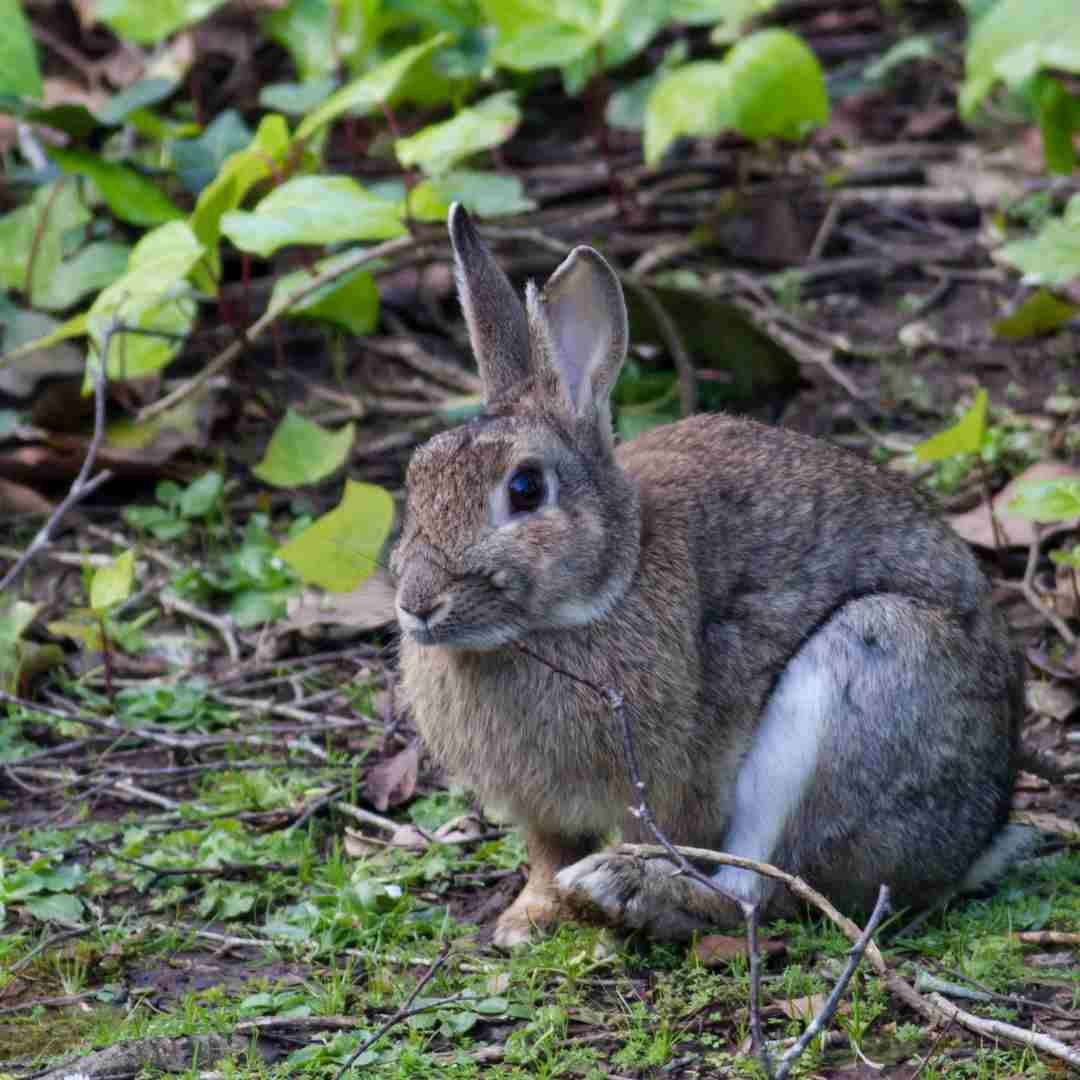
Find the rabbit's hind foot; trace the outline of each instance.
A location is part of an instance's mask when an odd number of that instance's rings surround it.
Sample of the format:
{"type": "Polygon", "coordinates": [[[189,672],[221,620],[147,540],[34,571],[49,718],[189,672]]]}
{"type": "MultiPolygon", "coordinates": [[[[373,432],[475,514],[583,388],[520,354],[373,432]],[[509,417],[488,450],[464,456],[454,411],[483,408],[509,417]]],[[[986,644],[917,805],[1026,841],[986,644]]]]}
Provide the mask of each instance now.
{"type": "Polygon", "coordinates": [[[681,872],[672,862],[663,857],[646,857],[620,847],[615,847],[587,857],[562,870],[554,880],[564,897],[566,908],[584,921],[599,921],[625,931],[642,930],[659,939],[683,940],[708,927],[740,925],[741,913],[735,902],[681,872]]]}
{"type": "Polygon", "coordinates": [[[539,933],[556,923],[564,912],[560,898],[550,886],[533,888],[531,880],[514,902],[498,919],[492,940],[493,944],[504,949],[512,949],[528,943],[539,933]]]}

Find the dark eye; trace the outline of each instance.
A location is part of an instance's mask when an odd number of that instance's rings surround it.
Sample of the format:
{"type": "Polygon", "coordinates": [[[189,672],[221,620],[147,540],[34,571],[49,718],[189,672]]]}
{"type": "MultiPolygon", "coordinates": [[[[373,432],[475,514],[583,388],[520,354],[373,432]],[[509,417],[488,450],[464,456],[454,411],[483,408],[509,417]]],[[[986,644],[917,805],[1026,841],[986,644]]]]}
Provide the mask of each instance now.
{"type": "Polygon", "coordinates": [[[508,483],[509,505],[512,513],[522,513],[534,511],[543,503],[545,495],[545,485],[542,471],[534,466],[526,466],[516,471],[511,477],[508,483]]]}

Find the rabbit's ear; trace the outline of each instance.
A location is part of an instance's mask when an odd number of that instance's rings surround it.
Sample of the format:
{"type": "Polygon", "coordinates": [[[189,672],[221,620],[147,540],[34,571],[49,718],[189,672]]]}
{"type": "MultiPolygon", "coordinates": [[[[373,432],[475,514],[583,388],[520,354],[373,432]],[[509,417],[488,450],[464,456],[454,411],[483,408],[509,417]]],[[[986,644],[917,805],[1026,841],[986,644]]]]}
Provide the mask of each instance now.
{"type": "Polygon", "coordinates": [[[463,206],[454,202],[449,211],[448,226],[454,254],[458,289],[474,353],[484,385],[486,401],[495,399],[528,375],[529,341],[528,323],[522,301],[484,243],[463,206]]]}
{"type": "Polygon", "coordinates": [[[603,416],[609,415],[609,395],[625,358],[628,341],[627,313],[621,285],[612,267],[592,247],[579,246],[559,265],[539,294],[529,283],[528,304],[535,342],[547,347],[538,348],[535,362],[550,364],[574,413],[579,416],[593,407],[603,416]]]}

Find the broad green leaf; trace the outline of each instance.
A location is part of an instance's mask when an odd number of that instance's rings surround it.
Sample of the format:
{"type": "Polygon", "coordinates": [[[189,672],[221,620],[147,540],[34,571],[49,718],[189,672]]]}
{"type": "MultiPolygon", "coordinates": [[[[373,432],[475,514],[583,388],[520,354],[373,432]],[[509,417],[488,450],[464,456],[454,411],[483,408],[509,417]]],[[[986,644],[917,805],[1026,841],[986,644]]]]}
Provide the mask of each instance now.
{"type": "Polygon", "coordinates": [[[90,607],[97,612],[102,612],[128,599],[131,593],[134,580],[134,549],[128,549],[106,565],[98,568],[93,574],[90,589],[90,607]]]}
{"type": "Polygon", "coordinates": [[[200,136],[192,139],[173,140],[169,148],[176,167],[177,177],[189,192],[197,195],[218,176],[225,161],[234,154],[247,148],[252,140],[252,133],[237,110],[229,109],[219,114],[200,136]]]}
{"type": "Polygon", "coordinates": [[[349,176],[303,176],[286,182],[266,196],[253,211],[229,211],[221,218],[221,230],[239,249],[267,257],[283,246],[292,244],[323,245],[351,240],[387,239],[405,234],[400,205],[379,198],[366,191],[349,176]]]}
{"type": "Polygon", "coordinates": [[[1078,126],[1078,103],[1065,89],[1056,77],[1041,74],[1036,77],[1034,93],[1037,117],[1042,136],[1044,155],[1049,171],[1066,175],[1071,173],[1076,162],[1076,153],[1073,143],[1073,136],[1078,126]]]}
{"type": "Polygon", "coordinates": [[[0,612],[0,687],[9,692],[16,692],[20,677],[24,648],[22,637],[40,611],[42,605],[17,600],[0,612]]]}
{"type": "Polygon", "coordinates": [[[107,371],[111,378],[136,378],[159,370],[177,354],[194,318],[195,305],[187,278],[205,251],[186,222],[174,221],[158,227],[145,235],[132,250],[126,273],[97,296],[88,313],[87,328],[99,357],[115,323],[170,335],[165,337],[144,333],[113,333],[110,342],[107,371]]]}
{"type": "Polygon", "coordinates": [[[297,139],[308,139],[325,126],[345,113],[362,116],[378,110],[389,100],[404,77],[416,62],[451,40],[451,34],[438,34],[426,41],[401,51],[392,58],[361,77],[347,84],[329,98],[300,124],[296,133],[297,139]]]}
{"type": "Polygon", "coordinates": [[[179,509],[182,517],[190,519],[204,517],[210,513],[218,503],[224,488],[224,479],[221,473],[214,471],[208,471],[185,488],[179,498],[179,509]]]}
{"type": "Polygon", "coordinates": [[[1080,570],[1080,545],[1077,545],[1070,550],[1063,548],[1050,552],[1050,557],[1051,561],[1060,566],[1067,566],[1076,571],[1080,570]]]}
{"type": "Polygon", "coordinates": [[[804,137],[810,130],[827,122],[829,113],[828,97],[821,67],[815,56],[799,37],[787,30],[772,28],[755,33],[739,41],[723,60],[730,74],[732,126],[745,137],[756,140],[773,137],[795,140],[804,137]]]}
{"type": "Polygon", "coordinates": [[[724,62],[706,60],[693,62],[678,68],[661,80],[649,96],[645,112],[644,153],[646,162],[651,165],[659,161],[665,151],[679,136],[715,134],[732,126],[733,114],[731,104],[733,93],[729,68],[724,62]]]}
{"type": "Polygon", "coordinates": [[[520,123],[521,113],[512,91],[504,91],[493,95],[473,106],[463,109],[450,120],[431,125],[408,137],[396,140],[395,149],[399,162],[407,168],[417,164],[428,174],[443,174],[464,158],[502,143],[511,137],[520,123]]]}
{"type": "Polygon", "coordinates": [[[1080,307],[1059,299],[1045,289],[1038,289],[1012,314],[993,323],[994,336],[1010,340],[1022,339],[1055,330],[1076,315],[1080,307]]]}
{"type": "Polygon", "coordinates": [[[146,108],[165,100],[176,90],[178,84],[175,80],[160,78],[146,78],[140,80],[113,96],[96,113],[102,123],[112,126],[121,124],[136,110],[146,108]]]}
{"type": "Polygon", "coordinates": [[[1042,70],[1080,71],[1080,19],[1072,0],[1000,0],[974,27],[969,38],[966,59],[966,78],[959,97],[961,113],[969,118],[999,79],[1014,89],[1042,70]]]}
{"type": "Polygon", "coordinates": [[[109,162],[90,152],[78,150],[53,149],[51,155],[56,164],[65,172],[84,176],[90,179],[102,194],[113,214],[119,219],[138,226],[153,226],[182,217],[182,212],[153,182],[131,168],[113,162],[109,162]]]}
{"type": "Polygon", "coordinates": [[[339,469],[347,459],[355,438],[355,423],[349,423],[336,432],[329,431],[290,409],[273,433],[262,460],[252,468],[252,472],[262,481],[276,487],[295,487],[318,482],[339,469]]]}
{"type": "Polygon", "coordinates": [[[50,895],[27,898],[23,903],[32,916],[43,921],[53,921],[70,924],[80,923],[84,911],[83,902],[71,893],[56,893],[50,895]]]}
{"type": "Polygon", "coordinates": [[[451,204],[458,201],[479,218],[524,213],[534,209],[536,204],[525,196],[522,182],[518,176],[466,170],[456,170],[423,181],[409,192],[409,205],[411,216],[420,221],[445,221],[451,204]]]}
{"type": "Polygon", "coordinates": [[[190,220],[192,231],[206,250],[211,278],[215,281],[220,277],[220,257],[218,249],[220,237],[220,222],[223,214],[238,207],[255,184],[271,176],[273,170],[281,166],[289,153],[290,139],[287,123],[283,117],[273,114],[263,118],[249,146],[228,157],[214,181],[202,191],[190,220]]]}
{"type": "Polygon", "coordinates": [[[988,399],[986,391],[981,388],[977,392],[975,402],[954,425],[917,445],[914,449],[915,456],[921,462],[941,461],[960,454],[976,453],[980,450],[986,430],[986,422],[988,399]]]}
{"type": "Polygon", "coordinates": [[[10,351],[0,356],[0,365],[34,352],[51,347],[70,338],[84,336],[88,333],[88,313],[82,312],[57,326],[44,336],[21,344],[10,351]]]}
{"type": "Polygon", "coordinates": [[[1008,504],[1007,513],[1039,522],[1050,523],[1070,521],[1075,518],[1080,518],[1080,479],[1065,477],[1059,479],[1022,486],[1015,499],[1008,504]]]}
{"type": "Polygon", "coordinates": [[[339,506],[314,522],[308,529],[279,549],[278,554],[303,580],[334,592],[349,592],[366,580],[376,568],[378,558],[391,530],[394,514],[393,498],[378,486],[346,480],[344,496],[339,506]]]}
{"type": "Polygon", "coordinates": [[[92,218],[81,199],[74,182],[63,179],[36,189],[30,202],[0,218],[0,287],[22,292],[30,304],[37,305],[40,298],[46,294],[64,254],[65,239],[72,231],[84,227],[92,218]],[[33,274],[27,297],[27,274],[33,274]]]}
{"type": "Polygon", "coordinates": [[[267,12],[260,21],[262,29],[272,39],[289,51],[301,80],[332,74],[338,62],[335,38],[337,30],[337,5],[330,0],[292,0],[283,7],[267,12]]]}
{"type": "Polygon", "coordinates": [[[0,93],[10,93],[23,98],[40,99],[44,91],[35,46],[29,25],[19,0],[0,0],[0,26],[4,27],[0,35],[0,93]]]}
{"type": "Polygon", "coordinates": [[[59,311],[69,308],[85,296],[99,291],[118,279],[126,269],[131,249],[125,245],[106,241],[92,243],[58,265],[50,279],[44,282],[41,289],[35,296],[35,303],[40,308],[59,311]]]}
{"type": "Polygon", "coordinates": [[[668,21],[662,4],[643,3],[630,1],[623,5],[604,5],[617,12],[621,6],[621,12],[613,24],[606,27],[592,49],[562,67],[563,86],[567,96],[579,96],[599,71],[619,67],[640,54],[668,21]]]}
{"type": "Polygon", "coordinates": [[[605,120],[609,126],[624,130],[643,131],[646,121],[646,107],[652,91],[667,74],[686,62],[689,51],[686,41],[680,39],[667,49],[658,66],[647,76],[625,85],[610,95],[605,111],[605,120]]]}
{"type": "Polygon", "coordinates": [[[145,45],[154,45],[175,32],[201,20],[222,6],[227,0],[141,0],[97,0],[95,11],[97,19],[109,25],[121,38],[145,45]]]}
{"type": "Polygon", "coordinates": [[[310,112],[323,103],[338,88],[338,81],[332,77],[314,79],[300,83],[279,83],[266,85],[259,90],[259,105],[264,108],[290,116],[302,116],[310,112]]]}
{"type": "MultiPolygon", "coordinates": [[[[326,321],[338,326],[355,335],[370,334],[376,326],[379,307],[379,293],[373,277],[369,270],[359,269],[340,279],[334,280],[307,296],[287,311],[287,314],[326,321]]],[[[310,280],[311,272],[302,268],[275,281],[269,307],[274,310],[290,295],[310,280]]],[[[355,251],[349,250],[319,261],[313,267],[316,274],[334,270],[334,266],[354,257],[355,251]]]]}
{"type": "Polygon", "coordinates": [[[778,0],[670,0],[668,17],[673,22],[691,25],[714,24],[711,40],[718,43],[727,43],[735,40],[743,34],[750,20],[768,12],[778,0]]]}
{"type": "Polygon", "coordinates": [[[997,257],[1020,270],[1028,283],[1062,287],[1080,276],[1080,196],[1074,194],[1067,204],[1064,215],[1047,220],[1038,234],[1032,237],[1007,244],[998,250],[997,257]]]}

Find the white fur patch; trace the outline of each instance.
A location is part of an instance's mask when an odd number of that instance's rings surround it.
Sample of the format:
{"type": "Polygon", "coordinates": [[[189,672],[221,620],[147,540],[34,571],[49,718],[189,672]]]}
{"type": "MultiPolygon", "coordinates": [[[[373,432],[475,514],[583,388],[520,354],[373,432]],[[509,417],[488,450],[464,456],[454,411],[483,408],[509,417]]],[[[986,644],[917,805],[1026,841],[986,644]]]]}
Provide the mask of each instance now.
{"type": "MultiPolygon", "coordinates": [[[[787,666],[768,701],[754,741],[738,772],[732,818],[721,849],[728,853],[760,861],[771,861],[788,819],[796,809],[815,770],[822,739],[830,713],[840,706],[842,688],[837,685],[833,671],[818,653],[813,637],[787,666]]],[[[763,899],[769,886],[768,880],[751,871],[723,866],[713,877],[720,888],[751,903],[763,899]]]]}

